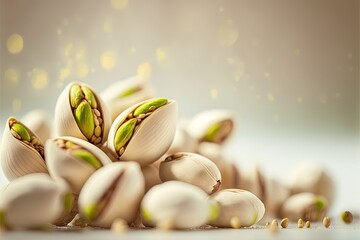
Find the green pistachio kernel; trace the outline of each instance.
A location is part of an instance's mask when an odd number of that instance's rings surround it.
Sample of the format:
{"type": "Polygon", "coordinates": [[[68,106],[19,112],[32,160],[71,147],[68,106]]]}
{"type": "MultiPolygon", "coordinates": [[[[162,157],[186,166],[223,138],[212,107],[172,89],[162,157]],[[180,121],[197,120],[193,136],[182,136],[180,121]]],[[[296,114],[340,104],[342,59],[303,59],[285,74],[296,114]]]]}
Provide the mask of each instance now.
{"type": "Polygon", "coordinates": [[[218,218],[219,214],[219,210],[220,210],[219,206],[217,202],[213,202],[215,203],[210,204],[210,212],[209,221],[214,221],[218,218]]]}
{"type": "Polygon", "coordinates": [[[121,125],[116,132],[115,139],[114,138],[115,143],[115,147],[116,151],[118,151],[129,141],[133,134],[133,132],[137,122],[137,118],[133,118],[129,120],[121,125]]]}
{"type": "Polygon", "coordinates": [[[84,217],[88,220],[90,220],[90,221],[94,219],[95,219],[96,215],[97,217],[98,212],[97,205],[95,204],[90,204],[86,206],[83,210],[84,217]]]}
{"type": "Polygon", "coordinates": [[[74,202],[74,198],[73,194],[69,192],[69,193],[66,194],[64,200],[64,207],[65,211],[70,212],[72,209],[74,202]]]}
{"type": "Polygon", "coordinates": [[[97,108],[97,102],[95,97],[93,93],[88,87],[84,86],[82,86],[82,91],[84,92],[85,96],[85,98],[91,102],[91,107],[93,108],[97,108]]]}
{"type": "Polygon", "coordinates": [[[82,91],[80,85],[76,84],[75,84],[71,87],[70,92],[70,101],[71,105],[73,108],[77,108],[80,103],[81,103],[84,98],[83,92],[82,91]]]}
{"type": "Polygon", "coordinates": [[[316,211],[317,213],[321,213],[327,206],[327,202],[325,198],[321,197],[318,197],[315,201],[316,211]]]}
{"type": "Polygon", "coordinates": [[[25,140],[30,142],[31,138],[30,135],[24,126],[19,123],[16,123],[12,125],[12,129],[17,133],[18,133],[22,140],[25,140]]]}
{"type": "Polygon", "coordinates": [[[149,211],[144,208],[141,208],[141,212],[144,219],[148,221],[151,221],[152,217],[151,219],[151,215],[149,211]]]}
{"type": "Polygon", "coordinates": [[[93,135],[95,127],[94,120],[94,118],[91,107],[88,102],[84,101],[80,103],[80,105],[76,108],[75,113],[75,119],[77,123],[78,126],[87,139],[91,139],[93,135]]]}
{"type": "Polygon", "coordinates": [[[86,162],[92,166],[96,169],[98,169],[102,167],[102,165],[101,163],[93,154],[86,150],[82,149],[76,149],[71,152],[71,154],[77,157],[86,162]]]}
{"type": "Polygon", "coordinates": [[[158,108],[167,104],[168,103],[168,99],[164,98],[155,98],[157,99],[152,99],[147,101],[140,106],[134,111],[133,115],[136,117],[140,115],[141,114],[145,114],[158,108]]]}
{"type": "Polygon", "coordinates": [[[204,138],[205,141],[210,142],[214,141],[214,138],[215,140],[217,134],[221,127],[221,124],[219,123],[213,123],[207,130],[206,134],[204,138]]]}
{"type": "Polygon", "coordinates": [[[129,89],[128,89],[122,92],[119,97],[122,98],[129,96],[137,92],[138,90],[138,88],[131,88],[129,89]]]}

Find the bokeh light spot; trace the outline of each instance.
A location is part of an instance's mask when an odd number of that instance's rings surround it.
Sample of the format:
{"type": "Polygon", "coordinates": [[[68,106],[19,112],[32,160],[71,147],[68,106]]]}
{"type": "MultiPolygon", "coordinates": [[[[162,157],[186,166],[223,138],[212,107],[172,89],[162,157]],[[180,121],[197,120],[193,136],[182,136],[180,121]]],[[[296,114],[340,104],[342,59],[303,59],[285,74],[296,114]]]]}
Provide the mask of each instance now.
{"type": "Polygon", "coordinates": [[[297,100],[298,103],[302,103],[303,102],[303,98],[302,97],[298,97],[297,100]]]}
{"type": "Polygon", "coordinates": [[[140,64],[137,69],[137,74],[142,77],[147,78],[149,78],[151,75],[152,71],[151,64],[149,62],[145,62],[141,64],[140,64]]]}
{"type": "Polygon", "coordinates": [[[228,19],[220,28],[218,32],[218,40],[220,45],[229,47],[230,46],[234,45],[237,40],[239,36],[239,32],[235,25],[233,21],[229,20],[228,19]]]}
{"type": "Polygon", "coordinates": [[[78,77],[83,78],[87,77],[87,74],[88,76],[90,70],[89,66],[85,63],[83,62],[79,62],[76,67],[76,72],[78,77]]]}
{"type": "Polygon", "coordinates": [[[29,72],[29,76],[34,89],[41,90],[47,87],[48,83],[48,72],[43,69],[37,68],[33,68],[31,72],[29,72]]]}
{"type": "Polygon", "coordinates": [[[17,85],[18,81],[19,83],[20,78],[20,74],[18,70],[14,68],[10,68],[6,70],[5,69],[4,75],[5,81],[6,81],[12,84],[17,85]]]}
{"type": "Polygon", "coordinates": [[[24,42],[22,36],[18,34],[13,34],[9,36],[7,40],[7,48],[9,52],[13,54],[17,54],[21,52],[22,51],[24,46],[24,42]]]}
{"type": "Polygon", "coordinates": [[[164,49],[160,48],[159,47],[156,51],[156,58],[158,62],[162,62],[165,61],[165,60],[167,56],[167,55],[164,49]]]}
{"type": "Polygon", "coordinates": [[[57,35],[62,35],[63,34],[63,30],[60,28],[59,27],[56,31],[57,35]]]}
{"type": "Polygon", "coordinates": [[[210,91],[210,95],[213,100],[214,98],[214,100],[218,98],[218,90],[216,88],[212,88],[210,91]]]}
{"type": "Polygon", "coordinates": [[[111,0],[112,7],[117,10],[122,10],[126,8],[128,4],[128,0],[111,0]]]}
{"type": "Polygon", "coordinates": [[[59,78],[60,80],[64,80],[68,78],[70,76],[71,72],[72,71],[68,68],[61,68],[59,72],[59,78]]]}
{"type": "Polygon", "coordinates": [[[110,70],[114,68],[116,66],[117,62],[117,57],[116,53],[109,51],[105,51],[101,56],[100,61],[102,68],[106,70],[110,70]]]}
{"type": "Polygon", "coordinates": [[[17,112],[21,111],[22,106],[22,102],[21,99],[17,98],[14,98],[12,102],[12,108],[13,112],[17,112]]]}
{"type": "Polygon", "coordinates": [[[271,93],[267,93],[267,97],[268,101],[272,102],[276,99],[275,98],[271,93]]]}

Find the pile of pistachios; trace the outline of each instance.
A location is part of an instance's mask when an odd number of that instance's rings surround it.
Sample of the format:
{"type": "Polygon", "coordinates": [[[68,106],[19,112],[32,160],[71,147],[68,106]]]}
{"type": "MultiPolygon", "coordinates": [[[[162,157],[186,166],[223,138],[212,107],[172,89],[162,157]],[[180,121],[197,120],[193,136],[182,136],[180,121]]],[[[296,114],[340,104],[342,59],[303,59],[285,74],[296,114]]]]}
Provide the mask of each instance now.
{"type": "MultiPolygon", "coordinates": [[[[143,78],[133,77],[110,86],[99,95],[92,87],[82,82],[73,82],[67,85],[58,98],[55,109],[53,130],[45,114],[38,111],[27,115],[22,121],[11,116],[6,123],[1,143],[0,156],[2,171],[10,182],[0,189],[0,227],[7,230],[26,229],[42,229],[50,225],[66,228],[110,228],[116,231],[150,227],[165,229],[183,229],[207,227],[233,228],[250,227],[256,224],[264,217],[284,218],[295,222],[300,218],[306,221],[319,221],[324,217],[334,198],[334,185],[328,173],[318,166],[298,167],[287,185],[266,177],[258,166],[243,168],[225,159],[222,150],[236,130],[236,113],[226,110],[212,110],[201,112],[189,120],[177,122],[177,101],[164,98],[154,98],[154,92],[143,78]]],[[[343,216],[349,221],[349,213],[343,216]]]]}

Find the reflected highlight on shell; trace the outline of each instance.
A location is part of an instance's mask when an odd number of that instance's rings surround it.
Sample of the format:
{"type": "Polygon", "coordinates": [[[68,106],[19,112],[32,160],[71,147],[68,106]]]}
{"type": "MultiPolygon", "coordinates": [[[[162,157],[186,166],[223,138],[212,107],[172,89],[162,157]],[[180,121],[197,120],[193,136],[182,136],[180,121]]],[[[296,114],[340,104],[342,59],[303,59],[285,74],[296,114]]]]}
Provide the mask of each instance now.
{"type": "Polygon", "coordinates": [[[13,34],[9,36],[7,40],[7,47],[8,51],[12,54],[16,54],[20,53],[23,49],[24,45],[24,42],[22,36],[18,34],[13,34]]]}

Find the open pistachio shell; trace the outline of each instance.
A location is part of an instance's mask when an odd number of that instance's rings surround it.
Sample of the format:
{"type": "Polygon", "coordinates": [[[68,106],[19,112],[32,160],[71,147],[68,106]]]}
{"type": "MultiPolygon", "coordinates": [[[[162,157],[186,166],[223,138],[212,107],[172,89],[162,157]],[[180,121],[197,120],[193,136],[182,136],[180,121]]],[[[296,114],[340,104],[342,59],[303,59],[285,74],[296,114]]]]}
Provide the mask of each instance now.
{"type": "Polygon", "coordinates": [[[82,139],[88,141],[97,146],[101,147],[107,138],[111,122],[107,107],[105,105],[102,100],[91,87],[84,83],[76,82],[72,82],[66,86],[58,98],[55,109],[55,122],[56,136],[70,136],[82,139]]]}
{"type": "Polygon", "coordinates": [[[200,155],[193,153],[181,152],[168,156],[160,165],[160,170],[159,168],[160,177],[163,182],[167,181],[174,180],[185,182],[199,187],[209,194],[216,192],[220,188],[221,182],[221,175],[219,170],[213,162],[206,158],[200,155]]]}
{"type": "Polygon", "coordinates": [[[264,204],[262,203],[260,199],[250,192],[244,190],[238,189],[224,189],[212,195],[210,199],[218,203],[219,208],[218,217],[215,219],[209,222],[210,225],[220,227],[233,227],[231,222],[235,219],[238,221],[241,227],[248,227],[253,225],[257,223],[264,216],[265,210],[264,204]]]}
{"type": "Polygon", "coordinates": [[[146,192],[154,186],[162,183],[162,182],[159,175],[159,169],[152,165],[149,165],[142,168],[141,169],[142,172],[144,176],[145,182],[145,192],[146,192]]]}
{"type": "Polygon", "coordinates": [[[194,116],[190,122],[188,128],[188,132],[196,139],[200,142],[211,142],[216,143],[222,145],[227,141],[234,131],[235,125],[235,113],[227,110],[222,110],[209,110],[201,112],[194,116]]]}
{"type": "Polygon", "coordinates": [[[139,102],[152,98],[154,94],[153,91],[148,84],[145,78],[143,78],[140,76],[134,76],[120,81],[114,82],[116,83],[110,85],[103,91],[100,94],[105,103],[109,106],[110,114],[113,122],[119,114],[129,107],[130,107],[139,102]]]}
{"type": "Polygon", "coordinates": [[[69,185],[72,193],[79,194],[82,187],[91,174],[93,174],[96,170],[105,165],[111,163],[111,160],[98,148],[92,144],[84,140],[72,137],[58,137],[60,138],[49,139],[45,145],[45,150],[46,162],[51,176],[64,179],[69,185]]]}
{"type": "Polygon", "coordinates": [[[334,182],[330,175],[326,169],[320,166],[313,163],[307,162],[302,162],[297,166],[295,167],[293,171],[290,172],[288,179],[288,185],[292,194],[295,194],[303,192],[310,192],[315,194],[324,196],[327,199],[329,206],[332,204],[335,194],[335,187],[334,182]]]}
{"type": "Polygon", "coordinates": [[[38,173],[36,172],[48,173],[44,158],[44,148],[40,140],[29,128],[19,121],[12,117],[10,117],[6,122],[1,143],[0,154],[2,169],[5,175],[9,180],[13,180],[21,176],[31,173],[38,173]]]}
{"type": "Polygon", "coordinates": [[[88,220],[90,225],[100,227],[109,228],[115,219],[121,218],[122,219],[129,223],[133,222],[136,218],[140,203],[141,200],[144,194],[145,187],[144,178],[141,172],[140,166],[134,162],[117,162],[108,164],[91,175],[81,190],[78,203],[81,216],[88,220]]]}
{"type": "Polygon", "coordinates": [[[300,193],[290,196],[283,204],[281,209],[281,213],[282,217],[286,217],[292,221],[296,221],[300,218],[306,221],[312,221],[310,222],[322,220],[325,215],[328,208],[328,204],[326,199],[322,196],[317,195],[307,192],[303,192],[305,193],[300,193]]]}
{"type": "Polygon", "coordinates": [[[65,185],[52,180],[49,175],[42,173],[33,173],[19,178],[9,183],[1,194],[0,203],[0,212],[3,216],[2,224],[11,229],[19,229],[40,228],[49,223],[53,223],[61,214],[65,208],[66,198],[68,191],[65,185]]]}
{"type": "Polygon", "coordinates": [[[143,222],[146,226],[156,226],[160,228],[167,228],[182,229],[198,227],[206,223],[210,215],[210,206],[207,198],[207,194],[199,188],[187,183],[176,181],[169,181],[155,186],[148,191],[144,197],[141,204],[141,210],[143,222]]]}
{"type": "Polygon", "coordinates": [[[40,139],[44,144],[48,138],[49,139],[51,134],[51,130],[50,118],[46,112],[42,110],[33,110],[25,114],[21,119],[22,124],[23,123],[35,133],[40,139]]]}
{"type": "Polygon", "coordinates": [[[150,164],[157,160],[167,151],[170,146],[174,136],[176,127],[177,105],[175,101],[161,98],[162,102],[157,99],[151,99],[137,104],[127,109],[120,114],[113,123],[110,130],[107,143],[107,147],[115,158],[124,161],[137,161],[142,167],[150,164]],[[142,107],[150,103],[156,104],[148,109],[142,107]],[[134,115],[134,114],[139,109],[144,110],[140,115],[138,112],[134,115]]]}

